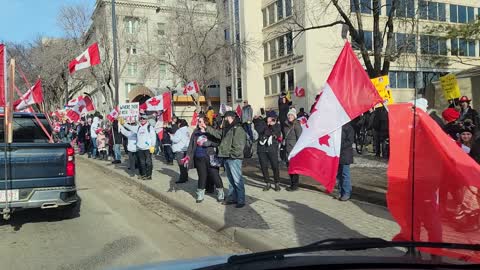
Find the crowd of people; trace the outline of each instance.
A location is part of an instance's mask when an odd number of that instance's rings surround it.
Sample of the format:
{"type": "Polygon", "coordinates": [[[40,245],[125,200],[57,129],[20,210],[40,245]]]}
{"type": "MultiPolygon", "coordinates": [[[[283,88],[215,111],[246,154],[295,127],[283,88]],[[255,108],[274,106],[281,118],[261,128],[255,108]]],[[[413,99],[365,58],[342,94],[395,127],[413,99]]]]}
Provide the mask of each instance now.
{"type": "MultiPolygon", "coordinates": [[[[121,145],[128,157],[127,167],[130,175],[142,180],[152,180],[152,155],[163,155],[166,165],[173,165],[175,160],[180,171],[176,183],[181,184],[189,181],[189,170],[196,169],[198,177],[196,202],[201,203],[204,199],[206,193],[215,194],[218,201],[226,205],[235,203],[237,208],[242,208],[245,204],[245,185],[242,170],[243,159],[252,157],[252,150],[255,148],[265,185],[263,191],[280,191],[280,165],[283,161],[288,168],[288,157],[301,135],[303,129],[301,119],[308,119],[309,115],[302,107],[298,112],[283,92],[279,97],[278,108],[264,111],[259,115],[254,115],[252,106],[245,100],[240,114],[230,109],[216,114],[211,106],[204,112],[200,112],[196,126],[192,131],[186,120],[173,116],[172,122],[162,122],[161,112],[150,114],[141,114],[138,121],[119,118],[112,122],[103,119],[102,115],[94,115],[83,118],[75,125],[64,121],[56,133],[62,141],[78,145],[79,153],[94,159],[109,160],[113,163],[121,163],[121,145]],[[229,183],[228,194],[224,194],[224,187],[220,175],[220,168],[224,168],[229,183]],[[162,135],[158,136],[160,130],[162,135]]],[[[350,199],[352,188],[350,176],[350,166],[353,162],[353,146],[355,142],[355,135],[361,125],[368,125],[374,133],[374,149],[377,156],[388,158],[388,111],[383,107],[368,111],[361,117],[343,126],[340,159],[337,175],[338,197],[339,201],[346,201],[350,199]]],[[[480,163],[480,140],[476,130],[480,121],[478,113],[470,107],[470,100],[464,96],[442,113],[443,120],[433,111],[430,115],[457,143],[465,151],[480,163]]],[[[291,174],[287,191],[296,191],[299,187],[299,175],[291,174]]]]}

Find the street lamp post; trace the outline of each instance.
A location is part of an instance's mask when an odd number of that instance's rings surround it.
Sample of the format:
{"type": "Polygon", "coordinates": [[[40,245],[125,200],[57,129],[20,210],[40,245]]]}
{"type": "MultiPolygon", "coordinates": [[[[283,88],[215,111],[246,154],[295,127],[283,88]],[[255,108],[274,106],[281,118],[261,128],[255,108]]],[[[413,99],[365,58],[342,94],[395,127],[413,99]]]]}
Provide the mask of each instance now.
{"type": "Polygon", "coordinates": [[[117,55],[118,57],[117,50],[117,24],[116,19],[115,4],[115,0],[112,0],[112,25],[113,43],[113,47],[114,73],[115,93],[115,103],[114,107],[119,105],[119,85],[118,70],[118,66],[117,55]]]}

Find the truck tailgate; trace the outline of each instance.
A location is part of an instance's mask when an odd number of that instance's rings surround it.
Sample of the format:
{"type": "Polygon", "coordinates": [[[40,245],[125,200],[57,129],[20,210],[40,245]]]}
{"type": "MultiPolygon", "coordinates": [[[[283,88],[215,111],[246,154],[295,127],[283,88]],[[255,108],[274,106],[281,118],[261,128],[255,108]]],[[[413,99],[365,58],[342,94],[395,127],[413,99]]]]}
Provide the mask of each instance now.
{"type": "MultiPolygon", "coordinates": [[[[66,152],[67,144],[31,143],[13,143],[11,146],[11,151],[7,152],[8,156],[7,161],[7,168],[8,178],[13,180],[8,182],[9,189],[34,188],[45,187],[68,186],[74,185],[74,177],[66,177],[66,170],[67,156],[66,152]]],[[[5,176],[5,145],[0,143],[0,190],[5,189],[5,184],[4,180],[5,176]]]]}

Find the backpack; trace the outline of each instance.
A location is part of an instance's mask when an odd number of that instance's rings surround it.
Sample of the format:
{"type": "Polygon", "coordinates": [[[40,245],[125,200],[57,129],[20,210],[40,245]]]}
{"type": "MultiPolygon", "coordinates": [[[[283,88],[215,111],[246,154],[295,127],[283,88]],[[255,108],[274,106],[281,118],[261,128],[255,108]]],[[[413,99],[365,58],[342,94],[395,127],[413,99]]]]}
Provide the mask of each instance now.
{"type": "MultiPolygon", "coordinates": [[[[150,129],[151,125],[149,123],[147,127],[148,133],[150,133],[150,129]]],[[[138,134],[138,132],[141,127],[142,126],[139,126],[137,132],[138,134]]]]}
{"type": "Polygon", "coordinates": [[[241,126],[246,134],[246,142],[243,150],[243,154],[244,158],[252,158],[253,156],[253,141],[250,139],[245,125],[241,125],[241,126]]]}

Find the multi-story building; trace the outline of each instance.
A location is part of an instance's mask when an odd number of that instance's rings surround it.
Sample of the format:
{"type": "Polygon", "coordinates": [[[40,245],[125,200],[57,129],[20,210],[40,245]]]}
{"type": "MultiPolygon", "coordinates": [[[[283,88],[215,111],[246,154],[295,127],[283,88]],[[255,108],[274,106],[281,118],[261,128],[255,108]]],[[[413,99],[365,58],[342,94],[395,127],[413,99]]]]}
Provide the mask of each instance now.
{"type": "MultiPolygon", "coordinates": [[[[306,97],[293,97],[293,102],[297,109],[301,107],[308,109],[325,82],[348,35],[341,23],[324,28],[298,32],[297,24],[307,27],[330,24],[341,19],[337,10],[329,1],[307,0],[265,0],[259,1],[217,0],[218,9],[225,15],[225,39],[229,42],[244,42],[253,46],[253,54],[233,57],[224,77],[221,81],[221,101],[229,103],[235,106],[247,98],[258,112],[262,108],[277,108],[278,95],[282,92],[291,91],[298,85],[306,90],[306,97]],[[258,44],[262,44],[263,48],[257,48],[258,44]]],[[[422,94],[429,83],[443,74],[467,69],[472,65],[480,65],[480,47],[479,40],[451,39],[442,38],[443,34],[434,32],[436,25],[456,25],[474,21],[480,13],[480,2],[476,0],[440,0],[436,1],[414,0],[402,0],[394,15],[395,33],[395,50],[403,53],[391,62],[389,75],[394,101],[401,102],[412,100],[418,93],[422,94]]],[[[361,0],[360,5],[360,13],[362,17],[366,47],[369,51],[373,50],[373,27],[372,0],[361,0]]],[[[380,0],[380,25],[384,27],[391,9],[392,0],[380,0]]],[[[352,0],[341,0],[339,4],[356,25],[356,15],[352,0]]]]}
{"type": "MultiPolygon", "coordinates": [[[[191,113],[195,107],[191,98],[182,95],[183,82],[176,75],[168,63],[174,61],[170,58],[171,50],[175,47],[169,35],[173,16],[183,8],[179,0],[116,0],[118,64],[119,83],[118,87],[120,103],[138,101],[142,102],[150,97],[171,89],[177,90],[174,100],[176,110],[185,110],[191,113]]],[[[92,16],[92,23],[88,33],[88,44],[95,41],[99,42],[103,64],[101,68],[106,69],[103,74],[110,74],[113,82],[113,56],[111,0],[97,0],[92,16]]],[[[106,108],[105,94],[101,91],[105,84],[86,87],[91,94],[99,110],[106,113],[110,108],[106,108]]],[[[193,1],[197,6],[201,5],[202,12],[195,15],[215,18],[216,10],[215,1],[209,0],[193,1]]],[[[211,99],[219,101],[219,90],[214,87],[208,91],[211,99]]],[[[190,0],[181,0],[185,2],[193,2],[190,0]]],[[[203,96],[200,101],[204,101],[203,96]]]]}

